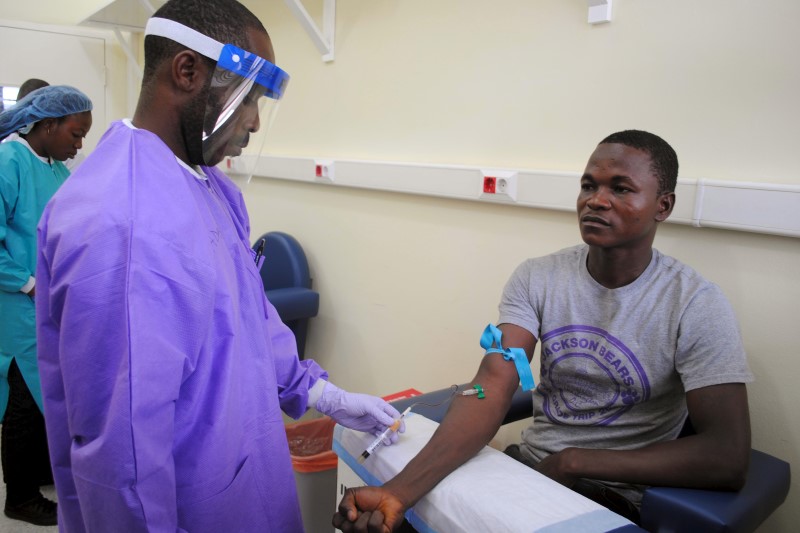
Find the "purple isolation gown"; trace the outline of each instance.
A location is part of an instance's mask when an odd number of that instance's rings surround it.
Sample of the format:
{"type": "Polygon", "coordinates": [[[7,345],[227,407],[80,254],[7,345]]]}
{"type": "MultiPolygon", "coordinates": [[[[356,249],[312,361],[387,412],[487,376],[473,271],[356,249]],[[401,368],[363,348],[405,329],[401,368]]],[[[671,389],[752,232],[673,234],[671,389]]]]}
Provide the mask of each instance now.
{"type": "Polygon", "coordinates": [[[61,532],[293,532],[303,530],[281,410],[295,418],[306,412],[309,388],[326,373],[312,361],[299,361],[293,336],[266,299],[249,243],[249,223],[240,191],[218,170],[205,168],[206,181],[181,164],[155,134],[118,121],[111,126],[96,149],[49,203],[40,222],[36,304],[39,359],[46,421],[58,497],[61,532]]]}

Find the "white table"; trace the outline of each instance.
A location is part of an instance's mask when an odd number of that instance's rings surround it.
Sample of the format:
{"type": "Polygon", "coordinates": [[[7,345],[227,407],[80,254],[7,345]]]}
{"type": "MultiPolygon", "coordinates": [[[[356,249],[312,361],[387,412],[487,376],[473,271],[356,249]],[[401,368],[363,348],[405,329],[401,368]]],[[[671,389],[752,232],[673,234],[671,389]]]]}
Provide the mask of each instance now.
{"type": "MultiPolygon", "coordinates": [[[[600,532],[618,529],[641,531],[628,520],[550,479],[492,448],[485,447],[482,451],[447,477],[406,514],[407,520],[421,533],[447,533],[489,531],[494,533],[509,532],[600,532]]],[[[405,419],[406,430],[395,445],[379,447],[362,465],[356,459],[374,439],[373,435],[335,426],[333,449],[344,463],[368,485],[379,486],[396,475],[419,451],[430,439],[438,424],[418,414],[410,413],[405,419]]]]}

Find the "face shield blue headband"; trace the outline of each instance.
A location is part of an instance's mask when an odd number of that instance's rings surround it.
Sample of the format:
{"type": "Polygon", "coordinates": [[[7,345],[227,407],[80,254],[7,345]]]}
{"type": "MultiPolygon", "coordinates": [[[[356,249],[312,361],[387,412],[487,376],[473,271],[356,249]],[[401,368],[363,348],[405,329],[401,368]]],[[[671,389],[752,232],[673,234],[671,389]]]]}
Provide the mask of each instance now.
{"type": "Polygon", "coordinates": [[[144,34],[164,37],[179,43],[217,62],[212,78],[203,124],[202,140],[204,162],[209,166],[214,166],[228,158],[221,167],[226,173],[234,175],[240,184],[249,182],[277,109],[277,105],[289,80],[287,73],[264,58],[230,44],[223,44],[186,26],[171,20],[153,17],[148,22],[144,34]]]}

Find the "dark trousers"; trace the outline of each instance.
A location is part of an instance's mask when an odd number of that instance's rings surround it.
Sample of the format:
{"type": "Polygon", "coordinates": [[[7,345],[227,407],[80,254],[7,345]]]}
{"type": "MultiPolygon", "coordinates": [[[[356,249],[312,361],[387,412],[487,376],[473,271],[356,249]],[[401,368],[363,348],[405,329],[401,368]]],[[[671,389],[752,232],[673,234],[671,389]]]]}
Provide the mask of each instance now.
{"type": "MultiPolygon", "coordinates": [[[[640,514],[637,506],[618,492],[594,480],[586,479],[579,479],[570,489],[626,518],[635,524],[640,525],[640,514]]],[[[534,468],[536,463],[533,463],[519,451],[519,445],[514,444],[507,447],[504,451],[505,454],[529,467],[534,468]]]]}
{"type": "Polygon", "coordinates": [[[11,505],[18,505],[34,498],[39,494],[39,487],[53,482],[46,437],[44,419],[15,361],[13,359],[8,370],[9,398],[0,433],[0,457],[2,461],[3,476],[7,490],[6,502],[11,505]]]}

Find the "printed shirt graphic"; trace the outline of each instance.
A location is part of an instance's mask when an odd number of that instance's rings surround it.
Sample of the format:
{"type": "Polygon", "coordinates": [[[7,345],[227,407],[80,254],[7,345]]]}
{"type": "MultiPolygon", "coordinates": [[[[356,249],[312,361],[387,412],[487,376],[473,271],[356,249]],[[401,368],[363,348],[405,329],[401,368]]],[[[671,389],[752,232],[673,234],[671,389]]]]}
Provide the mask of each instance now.
{"type": "Polygon", "coordinates": [[[635,355],[619,340],[600,328],[578,325],[573,325],[557,329],[542,336],[541,381],[538,391],[543,397],[543,411],[552,422],[574,425],[607,425],[621,416],[635,405],[647,400],[651,393],[650,386],[646,373],[635,355]]]}

